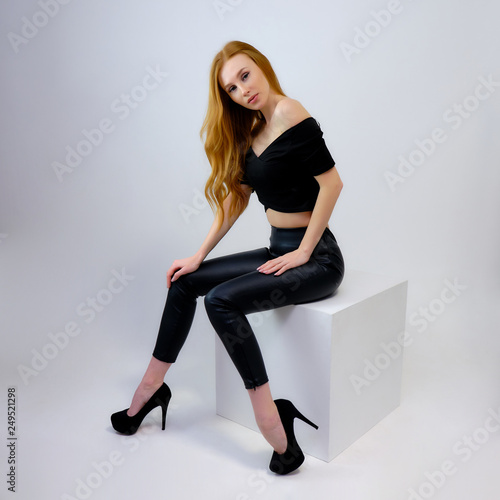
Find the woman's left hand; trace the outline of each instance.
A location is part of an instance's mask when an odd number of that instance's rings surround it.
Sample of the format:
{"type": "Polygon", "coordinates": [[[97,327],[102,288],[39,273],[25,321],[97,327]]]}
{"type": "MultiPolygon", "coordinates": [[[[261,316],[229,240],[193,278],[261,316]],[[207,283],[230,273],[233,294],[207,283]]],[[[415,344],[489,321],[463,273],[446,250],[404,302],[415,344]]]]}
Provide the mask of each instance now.
{"type": "Polygon", "coordinates": [[[260,272],[266,274],[271,274],[273,273],[277,276],[283,274],[286,270],[300,266],[308,262],[309,258],[309,255],[299,249],[285,254],[277,258],[268,261],[256,269],[260,272]]]}

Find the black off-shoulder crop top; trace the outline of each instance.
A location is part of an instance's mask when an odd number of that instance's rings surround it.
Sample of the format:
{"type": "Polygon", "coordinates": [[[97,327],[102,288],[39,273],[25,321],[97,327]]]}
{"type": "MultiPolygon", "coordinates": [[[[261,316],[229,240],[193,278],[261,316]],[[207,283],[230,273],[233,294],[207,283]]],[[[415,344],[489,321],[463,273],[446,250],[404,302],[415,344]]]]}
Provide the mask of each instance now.
{"type": "Polygon", "coordinates": [[[288,129],[271,143],[260,156],[256,156],[251,146],[246,154],[242,183],[250,185],[256,192],[259,200],[264,206],[265,210],[270,208],[276,211],[287,213],[307,212],[313,210],[319,191],[319,185],[313,177],[328,171],[336,165],[326,146],[320,126],[313,117],[309,117],[288,129]]]}

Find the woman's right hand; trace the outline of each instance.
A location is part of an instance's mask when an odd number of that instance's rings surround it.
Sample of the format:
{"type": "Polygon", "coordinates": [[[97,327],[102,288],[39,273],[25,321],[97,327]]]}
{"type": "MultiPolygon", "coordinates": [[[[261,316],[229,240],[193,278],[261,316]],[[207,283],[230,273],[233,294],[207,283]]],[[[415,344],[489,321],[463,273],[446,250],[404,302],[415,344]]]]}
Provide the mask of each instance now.
{"type": "Polygon", "coordinates": [[[170,288],[172,282],[177,280],[181,276],[193,272],[197,270],[201,263],[200,259],[196,256],[186,258],[177,260],[173,262],[167,273],[167,287],[170,288]]]}

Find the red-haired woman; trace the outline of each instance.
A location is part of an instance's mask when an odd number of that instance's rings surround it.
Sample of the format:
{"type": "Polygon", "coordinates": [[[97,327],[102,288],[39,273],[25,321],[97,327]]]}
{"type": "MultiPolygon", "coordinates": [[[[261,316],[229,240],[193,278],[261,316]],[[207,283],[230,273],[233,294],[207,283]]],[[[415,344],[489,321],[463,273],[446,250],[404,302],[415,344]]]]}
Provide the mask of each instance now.
{"type": "Polygon", "coordinates": [[[205,296],[205,306],[210,320],[240,374],[251,401],[259,429],[273,448],[270,470],[285,475],[300,466],[305,459],[292,431],[295,416],[316,427],[299,412],[290,401],[282,399],[273,401],[261,351],[246,316],[271,303],[278,307],[321,299],[333,293],[341,283],[344,272],[343,258],[328,223],[342,187],[335,163],[326,147],[318,124],[300,103],[285,95],[267,58],[252,46],[242,42],[230,42],[215,57],[211,68],[208,109],[202,130],[205,140],[205,149],[212,168],[206,187],[206,195],[216,214],[214,222],[199,250],[191,257],[174,261],[167,274],[168,295],[152,359],[128,409],[112,415],[112,425],[119,433],[130,434],[135,432],[148,412],[159,405],[163,411],[163,427],[171,391],[163,381],[167,371],[175,360],[190,330],[198,296],[205,296]],[[229,230],[246,207],[253,190],[264,207],[271,228],[270,247],[207,260],[207,256],[229,230]]]}

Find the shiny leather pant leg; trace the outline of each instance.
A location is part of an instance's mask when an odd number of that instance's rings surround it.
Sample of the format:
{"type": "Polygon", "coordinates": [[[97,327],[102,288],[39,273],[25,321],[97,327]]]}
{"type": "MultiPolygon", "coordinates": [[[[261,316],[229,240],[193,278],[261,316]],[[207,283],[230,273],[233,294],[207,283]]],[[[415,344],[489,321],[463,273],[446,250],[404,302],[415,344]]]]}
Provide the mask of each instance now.
{"type": "Polygon", "coordinates": [[[272,228],[270,248],[241,253],[207,261],[195,272],[180,278],[170,289],[154,354],[160,360],[174,362],[185,340],[192,322],[197,297],[205,294],[205,305],[210,321],[221,339],[240,375],[246,388],[251,389],[266,383],[268,379],[262,354],[246,315],[289,305],[317,300],[332,294],[341,283],[344,272],[343,259],[335,239],[330,231],[326,230],[308,262],[301,266],[288,270],[280,276],[262,274],[255,269],[268,260],[298,248],[306,228],[286,229],[272,228]]]}
{"type": "Polygon", "coordinates": [[[271,258],[269,251],[264,248],[255,250],[239,253],[204,261],[195,272],[182,276],[172,283],[168,293],[155,348],[152,355],[162,361],[174,363],[186,339],[192,324],[197,304],[198,297],[205,295],[216,286],[224,282],[252,271],[271,258]]]}

